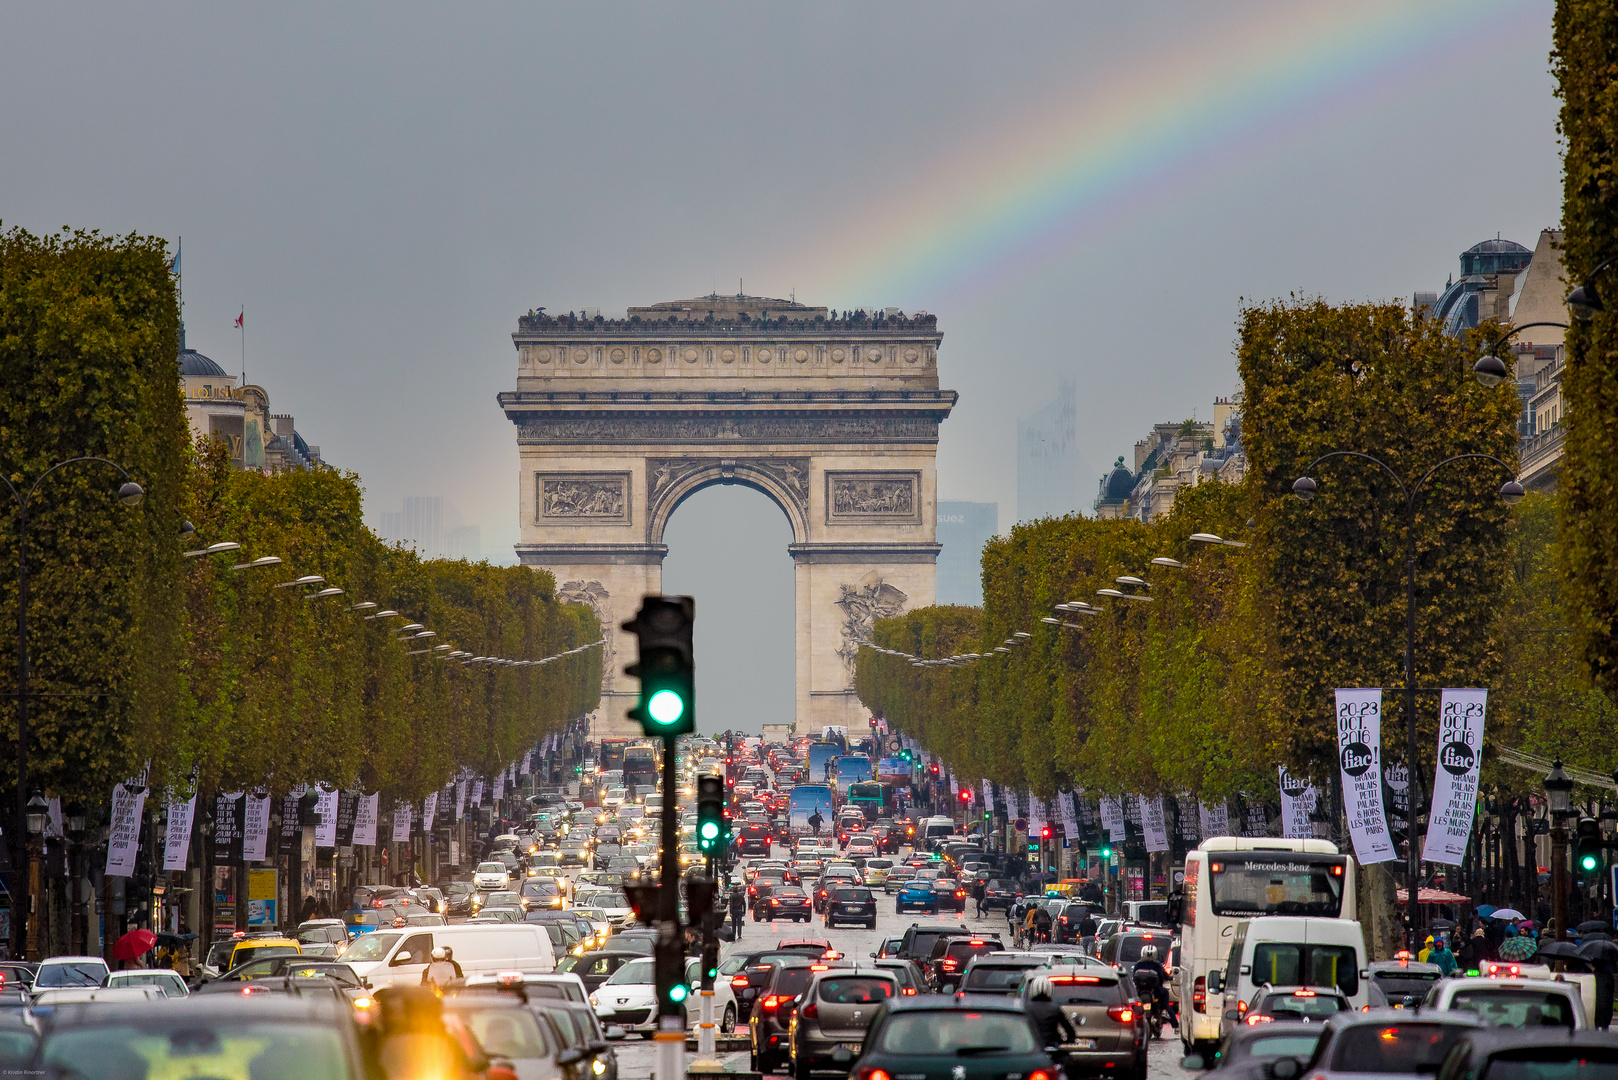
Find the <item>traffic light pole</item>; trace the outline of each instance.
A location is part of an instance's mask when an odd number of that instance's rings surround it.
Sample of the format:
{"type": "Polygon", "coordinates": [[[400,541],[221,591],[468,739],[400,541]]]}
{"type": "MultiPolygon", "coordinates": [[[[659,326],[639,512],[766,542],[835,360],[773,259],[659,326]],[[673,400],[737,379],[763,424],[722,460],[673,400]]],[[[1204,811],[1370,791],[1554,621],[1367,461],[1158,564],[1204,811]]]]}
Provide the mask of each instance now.
{"type": "Polygon", "coordinates": [[[684,947],[678,912],[680,885],[677,746],[677,736],[667,734],[663,739],[663,805],[661,811],[661,865],[659,899],[659,932],[655,947],[654,968],[658,982],[659,1023],[655,1038],[657,1049],[656,1080],[681,1080],[684,1076],[685,1013],[683,1002],[672,1002],[667,981],[671,975],[684,986],[684,947]]]}

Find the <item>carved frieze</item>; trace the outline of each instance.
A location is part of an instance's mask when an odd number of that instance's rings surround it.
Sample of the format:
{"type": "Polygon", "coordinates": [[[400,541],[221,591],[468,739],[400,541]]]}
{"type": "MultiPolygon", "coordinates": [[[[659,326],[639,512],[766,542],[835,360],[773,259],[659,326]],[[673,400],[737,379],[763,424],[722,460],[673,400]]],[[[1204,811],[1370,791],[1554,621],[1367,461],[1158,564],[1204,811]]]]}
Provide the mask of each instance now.
{"type": "Polygon", "coordinates": [[[560,444],[723,443],[761,442],[765,443],[938,442],[938,420],[926,417],[902,416],[858,417],[740,416],[629,416],[587,417],[554,414],[525,417],[519,425],[519,445],[560,444]]]}
{"type": "Polygon", "coordinates": [[[827,524],[920,524],[920,472],[827,472],[826,477],[827,524]]]}
{"type": "Polygon", "coordinates": [[[870,640],[877,619],[896,617],[903,613],[909,597],[906,593],[885,582],[881,576],[873,572],[864,576],[858,584],[841,584],[839,599],[835,602],[842,610],[841,643],[835,654],[844,662],[849,687],[853,686],[857,656],[861,643],[870,640]]]}
{"type": "Polygon", "coordinates": [[[693,475],[712,471],[717,467],[725,478],[760,474],[774,481],[798,512],[800,520],[807,519],[808,510],[809,458],[793,458],[732,459],[728,458],[647,458],[648,505],[654,518],[663,497],[693,475]]]}
{"type": "Polygon", "coordinates": [[[630,520],[629,472],[589,472],[585,473],[536,473],[536,521],[549,524],[627,524],[630,520]]]}

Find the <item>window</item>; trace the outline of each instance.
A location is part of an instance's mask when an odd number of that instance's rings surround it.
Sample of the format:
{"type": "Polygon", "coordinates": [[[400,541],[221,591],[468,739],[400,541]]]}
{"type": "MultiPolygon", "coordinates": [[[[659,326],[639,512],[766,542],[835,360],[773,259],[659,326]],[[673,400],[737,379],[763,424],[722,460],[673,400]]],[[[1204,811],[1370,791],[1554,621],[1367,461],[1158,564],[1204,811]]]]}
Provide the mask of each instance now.
{"type": "Polygon", "coordinates": [[[531,1058],[544,1057],[549,1052],[546,1040],[534,1015],[523,1008],[502,1007],[475,1011],[458,1009],[454,1012],[463,1019],[485,1052],[492,1057],[513,1058],[531,1058]]]}
{"type": "Polygon", "coordinates": [[[894,993],[894,984],[885,979],[865,977],[842,977],[822,980],[819,989],[819,1000],[835,1004],[876,1004],[891,998],[894,993]]]}
{"type": "Polygon", "coordinates": [[[1291,943],[1260,943],[1255,945],[1251,974],[1252,984],[1330,986],[1336,986],[1347,996],[1354,996],[1358,990],[1357,956],[1354,947],[1348,946],[1302,945],[1291,943]]]}
{"type": "Polygon", "coordinates": [[[1452,1045],[1469,1029],[1460,1025],[1403,1023],[1389,1026],[1371,1025],[1350,1027],[1340,1032],[1332,1045],[1334,1068],[1338,1072],[1412,1074],[1435,1073],[1452,1045]]]}
{"type": "Polygon", "coordinates": [[[351,1074],[343,1041],[337,1028],[308,1023],[249,1022],[245,1018],[199,1023],[193,1018],[177,1025],[152,1014],[141,1026],[97,1024],[58,1031],[45,1039],[40,1062],[45,1073],[52,1076],[129,1077],[195,1075],[197,1070],[220,1071],[218,1067],[198,1063],[230,1060],[233,1074],[261,1080],[338,1080],[351,1074]]]}
{"type": "Polygon", "coordinates": [[[1480,1080],[1618,1080],[1618,1057],[1608,1048],[1546,1046],[1507,1052],[1494,1056],[1480,1080]]]}
{"type": "Polygon", "coordinates": [[[343,959],[348,962],[373,962],[383,959],[399,939],[400,935],[394,933],[372,932],[359,937],[344,953],[343,959]]]}
{"type": "Polygon", "coordinates": [[[1521,1028],[1530,1027],[1561,1027],[1572,1030],[1575,1022],[1568,997],[1560,993],[1497,989],[1479,989],[1456,992],[1451,1002],[1451,1009],[1473,1013],[1489,1026],[1521,1028]]]}
{"type": "Polygon", "coordinates": [[[1002,1053],[1021,1054],[1033,1053],[1037,1049],[1030,1024],[1020,1013],[950,1011],[946,1012],[909,1012],[891,1016],[880,1033],[881,1049],[889,1054],[952,1055],[963,1049],[980,1053],[989,1048],[1003,1048],[1002,1053]]]}
{"type": "Polygon", "coordinates": [[[409,937],[390,962],[389,966],[399,966],[409,964],[424,964],[430,962],[433,945],[433,938],[431,934],[414,934],[409,937]]]}

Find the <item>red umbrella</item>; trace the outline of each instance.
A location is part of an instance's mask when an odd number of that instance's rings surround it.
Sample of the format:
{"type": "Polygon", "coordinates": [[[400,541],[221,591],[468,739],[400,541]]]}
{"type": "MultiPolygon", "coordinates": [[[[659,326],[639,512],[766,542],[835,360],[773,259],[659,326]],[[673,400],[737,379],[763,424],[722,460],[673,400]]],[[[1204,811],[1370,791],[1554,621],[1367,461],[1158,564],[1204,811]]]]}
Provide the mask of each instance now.
{"type": "Polygon", "coordinates": [[[112,957],[116,960],[127,960],[134,959],[151,950],[156,945],[156,935],[148,929],[138,928],[125,934],[117,940],[112,949],[112,957]]]}

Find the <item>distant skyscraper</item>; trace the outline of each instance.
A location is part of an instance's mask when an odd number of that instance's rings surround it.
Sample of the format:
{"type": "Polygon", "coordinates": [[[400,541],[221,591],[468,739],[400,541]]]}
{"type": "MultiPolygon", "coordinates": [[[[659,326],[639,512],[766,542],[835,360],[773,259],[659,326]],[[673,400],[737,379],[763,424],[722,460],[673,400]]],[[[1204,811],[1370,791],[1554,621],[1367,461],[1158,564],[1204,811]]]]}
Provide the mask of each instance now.
{"type": "Polygon", "coordinates": [[[1018,454],[1017,521],[1027,521],[1079,513],[1081,488],[1091,482],[1091,471],[1078,456],[1076,390],[1073,380],[1063,379],[1049,404],[1037,412],[1018,421],[1018,454]]]}
{"type": "Polygon", "coordinates": [[[940,604],[979,606],[982,602],[981,577],[981,554],[984,544],[998,532],[998,503],[989,503],[939,501],[936,538],[943,548],[937,559],[936,602],[940,604]]]}
{"type": "Polygon", "coordinates": [[[420,557],[427,559],[444,557],[444,501],[442,497],[432,496],[404,497],[403,503],[401,539],[407,546],[411,546],[420,557]]]}
{"type": "Polygon", "coordinates": [[[453,529],[448,532],[446,556],[451,559],[463,559],[474,562],[478,561],[482,558],[481,545],[481,531],[479,526],[469,525],[453,529]]]}

